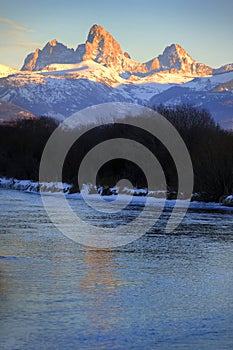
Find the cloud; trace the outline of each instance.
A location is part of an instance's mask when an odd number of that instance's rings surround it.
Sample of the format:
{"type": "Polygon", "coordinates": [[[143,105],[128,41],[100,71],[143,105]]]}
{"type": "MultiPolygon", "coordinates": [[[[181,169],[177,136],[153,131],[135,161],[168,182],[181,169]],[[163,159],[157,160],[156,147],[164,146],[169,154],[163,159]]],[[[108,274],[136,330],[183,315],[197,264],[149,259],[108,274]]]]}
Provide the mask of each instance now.
{"type": "Polygon", "coordinates": [[[29,52],[33,51],[38,47],[42,47],[41,43],[35,42],[31,36],[31,34],[34,30],[23,24],[4,17],[0,17],[0,38],[1,60],[7,65],[11,64],[19,67],[22,63],[23,59],[29,52]]]}
{"type": "Polygon", "coordinates": [[[14,21],[8,18],[0,17],[0,41],[1,45],[6,45],[6,46],[10,44],[16,43],[19,41],[24,42],[31,41],[30,38],[30,33],[34,31],[33,30],[25,25],[14,21]]]}
{"type": "Polygon", "coordinates": [[[22,47],[26,48],[27,47],[29,48],[41,46],[41,44],[36,42],[32,41],[30,37],[30,33],[34,31],[30,28],[29,28],[25,25],[12,20],[8,18],[0,17],[0,46],[3,47],[22,47]]]}
{"type": "Polygon", "coordinates": [[[1,43],[0,41],[0,47],[16,47],[29,48],[33,48],[33,49],[42,47],[43,45],[43,43],[31,41],[27,41],[25,42],[15,42],[1,43]]]}
{"type": "Polygon", "coordinates": [[[9,27],[13,30],[24,32],[29,32],[33,31],[33,30],[22,24],[16,22],[8,18],[0,17],[0,23],[9,27]]]}
{"type": "Polygon", "coordinates": [[[20,42],[16,43],[16,46],[23,47],[33,47],[35,48],[40,47],[44,44],[37,42],[32,41],[28,41],[26,42],[20,42]]]}

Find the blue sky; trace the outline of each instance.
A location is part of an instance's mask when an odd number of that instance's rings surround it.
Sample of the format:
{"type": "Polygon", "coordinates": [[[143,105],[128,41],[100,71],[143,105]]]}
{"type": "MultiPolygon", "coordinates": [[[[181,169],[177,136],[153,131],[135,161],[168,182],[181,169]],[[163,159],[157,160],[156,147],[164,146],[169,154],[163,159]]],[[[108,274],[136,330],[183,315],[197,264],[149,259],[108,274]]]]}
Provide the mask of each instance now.
{"type": "Polygon", "coordinates": [[[129,52],[132,58],[141,62],[146,61],[160,54],[166,46],[175,42],[183,46],[192,57],[198,61],[203,62],[214,67],[233,62],[233,47],[232,43],[233,27],[232,15],[233,11],[233,0],[202,0],[190,1],[178,0],[172,1],[140,0],[124,0],[114,1],[108,0],[90,1],[69,0],[65,1],[45,0],[34,1],[30,0],[22,0],[17,2],[13,0],[0,1],[1,15],[0,22],[0,46],[1,54],[0,63],[20,68],[26,55],[37,47],[43,47],[45,43],[55,38],[70,47],[76,48],[77,44],[85,42],[90,27],[96,23],[101,25],[116,38],[124,50],[129,52]]]}

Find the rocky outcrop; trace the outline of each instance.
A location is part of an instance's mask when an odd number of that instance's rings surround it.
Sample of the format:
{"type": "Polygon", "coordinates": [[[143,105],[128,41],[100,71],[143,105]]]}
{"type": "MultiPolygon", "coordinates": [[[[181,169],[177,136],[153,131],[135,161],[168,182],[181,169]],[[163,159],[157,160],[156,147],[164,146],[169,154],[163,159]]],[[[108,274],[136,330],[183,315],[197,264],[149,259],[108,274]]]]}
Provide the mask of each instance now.
{"type": "Polygon", "coordinates": [[[207,66],[202,63],[197,63],[180,45],[176,44],[171,45],[166,47],[162,54],[146,63],[147,67],[149,71],[168,71],[171,73],[178,73],[195,75],[199,76],[203,76],[212,74],[212,68],[207,66]]]}
{"type": "Polygon", "coordinates": [[[79,45],[76,50],[69,48],[61,43],[60,43],[55,39],[46,44],[42,50],[37,48],[35,52],[31,53],[27,56],[21,69],[21,70],[26,71],[24,70],[33,71],[42,70],[46,66],[55,63],[77,63],[82,61],[84,50],[84,45],[79,45]]]}
{"type": "Polygon", "coordinates": [[[222,66],[219,68],[213,70],[213,73],[216,74],[220,74],[228,72],[233,71],[233,63],[231,64],[227,64],[223,66],[222,66]]]}
{"type": "Polygon", "coordinates": [[[109,32],[108,32],[102,27],[98,25],[95,25],[90,29],[85,46],[85,53],[82,60],[93,60],[96,62],[104,64],[107,66],[112,66],[110,65],[116,66],[119,62],[119,57],[123,56],[123,52],[118,42],[113,38],[109,32]]]}
{"type": "Polygon", "coordinates": [[[87,40],[85,44],[85,52],[83,56],[83,60],[92,60],[105,66],[110,68],[114,68],[118,73],[122,73],[127,71],[132,73],[133,72],[147,72],[146,65],[132,60],[130,57],[129,53],[124,53],[121,47],[118,42],[114,39],[110,33],[106,31],[103,27],[95,24],[92,27],[89,32],[87,40]]]}

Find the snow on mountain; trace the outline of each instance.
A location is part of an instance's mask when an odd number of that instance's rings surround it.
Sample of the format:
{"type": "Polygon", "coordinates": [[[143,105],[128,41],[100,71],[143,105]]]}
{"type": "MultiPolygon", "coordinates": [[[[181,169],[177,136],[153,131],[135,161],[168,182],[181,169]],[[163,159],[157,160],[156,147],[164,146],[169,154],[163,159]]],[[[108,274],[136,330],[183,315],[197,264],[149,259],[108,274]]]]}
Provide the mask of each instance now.
{"type": "Polygon", "coordinates": [[[78,64],[52,64],[46,67],[40,72],[37,73],[52,77],[56,76],[59,77],[63,77],[71,79],[87,79],[92,81],[104,83],[106,85],[113,87],[117,86],[125,82],[125,80],[119,76],[117,72],[113,68],[111,69],[105,67],[95,62],[91,61],[83,61],[78,64]]]}
{"type": "Polygon", "coordinates": [[[229,72],[222,74],[215,75],[207,77],[200,78],[196,78],[189,82],[185,84],[184,83],[184,87],[187,87],[192,89],[196,91],[208,91],[212,90],[218,86],[220,84],[226,83],[227,82],[233,79],[233,71],[231,72],[229,72]]]}
{"type": "Polygon", "coordinates": [[[0,79],[0,98],[7,102],[11,102],[25,109],[38,116],[44,115],[54,117],[61,120],[75,112],[87,107],[100,103],[111,102],[128,102],[141,104],[153,106],[163,104],[170,106],[183,103],[185,104],[189,103],[195,106],[208,109],[219,123],[224,127],[231,128],[233,112],[232,109],[232,92],[222,85],[232,82],[233,76],[233,72],[200,78],[194,78],[184,75],[167,73],[166,71],[143,77],[130,76],[130,78],[125,79],[116,72],[114,68],[108,68],[92,61],[84,61],[78,64],[54,64],[47,66],[44,70],[36,72],[24,72],[11,76],[0,79]]]}
{"type": "Polygon", "coordinates": [[[215,120],[225,129],[233,129],[233,82],[233,72],[229,72],[224,74],[216,75],[207,78],[196,78],[189,82],[178,86],[174,86],[159,94],[154,95],[149,102],[149,106],[154,107],[162,104],[168,107],[172,107],[176,105],[188,104],[199,108],[208,110],[215,120]]]}
{"type": "Polygon", "coordinates": [[[107,102],[131,102],[146,105],[148,101],[151,97],[164,91],[172,86],[188,81],[193,78],[184,75],[174,74],[163,72],[141,78],[132,75],[129,79],[124,79],[118,74],[114,68],[108,68],[100,64],[93,61],[82,61],[81,63],[75,64],[53,64],[46,66],[42,71],[31,72],[25,71],[11,77],[0,79],[0,98],[18,105],[23,108],[26,108],[38,116],[45,115],[57,118],[61,120],[78,110],[96,104],[107,102]]]}
{"type": "Polygon", "coordinates": [[[119,101],[127,101],[132,102],[133,98],[130,96],[125,96],[119,91],[106,84],[98,82],[85,78],[66,77],[58,75],[54,75],[49,73],[42,74],[35,73],[27,74],[19,74],[18,76],[5,78],[0,79],[0,98],[8,102],[11,102],[21,107],[29,110],[38,116],[44,115],[62,119],[79,110],[89,106],[106,102],[119,101]]]}
{"type": "Polygon", "coordinates": [[[18,70],[2,64],[0,64],[0,78],[6,77],[10,75],[19,73],[19,71],[18,70]]]}

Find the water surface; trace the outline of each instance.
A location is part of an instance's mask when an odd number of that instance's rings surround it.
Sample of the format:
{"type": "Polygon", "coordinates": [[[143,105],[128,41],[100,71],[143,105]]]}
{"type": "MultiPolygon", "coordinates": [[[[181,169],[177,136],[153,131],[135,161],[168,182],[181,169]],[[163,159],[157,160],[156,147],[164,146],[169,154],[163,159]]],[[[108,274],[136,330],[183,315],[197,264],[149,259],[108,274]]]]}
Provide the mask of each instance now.
{"type": "MultiPolygon", "coordinates": [[[[149,234],[126,246],[109,250],[90,250],[73,242],[61,234],[50,222],[44,210],[39,196],[11,190],[0,190],[1,240],[0,265],[1,270],[0,281],[1,304],[0,309],[0,349],[70,349],[222,349],[233,349],[233,209],[221,208],[215,205],[193,205],[183,222],[173,234],[166,235],[163,230],[166,214],[149,234]]],[[[84,211],[83,202],[73,200],[71,204],[78,211],[84,211]]]]}

